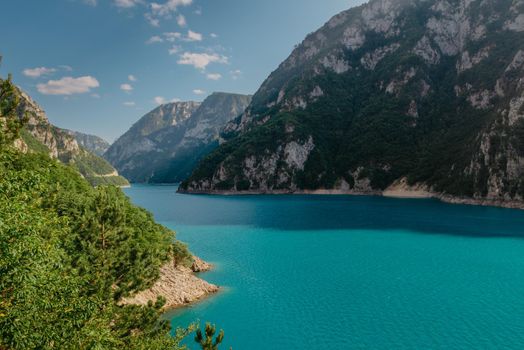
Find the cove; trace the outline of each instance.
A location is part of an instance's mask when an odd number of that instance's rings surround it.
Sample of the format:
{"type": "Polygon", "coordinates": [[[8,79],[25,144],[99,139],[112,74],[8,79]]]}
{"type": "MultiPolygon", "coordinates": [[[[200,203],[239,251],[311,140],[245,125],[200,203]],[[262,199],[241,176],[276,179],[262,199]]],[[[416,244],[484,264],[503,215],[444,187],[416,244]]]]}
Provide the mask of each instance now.
{"type": "Polygon", "coordinates": [[[159,222],[176,231],[178,238],[188,243],[193,252],[216,265],[216,269],[203,275],[204,279],[224,287],[221,293],[189,308],[174,311],[170,315],[174,326],[184,326],[195,320],[210,321],[226,331],[223,349],[288,349],[523,349],[524,342],[524,211],[487,207],[452,205],[429,199],[401,199],[349,196],[198,196],[176,194],[177,186],[134,185],[125,191],[134,203],[151,211],[159,222]]]}

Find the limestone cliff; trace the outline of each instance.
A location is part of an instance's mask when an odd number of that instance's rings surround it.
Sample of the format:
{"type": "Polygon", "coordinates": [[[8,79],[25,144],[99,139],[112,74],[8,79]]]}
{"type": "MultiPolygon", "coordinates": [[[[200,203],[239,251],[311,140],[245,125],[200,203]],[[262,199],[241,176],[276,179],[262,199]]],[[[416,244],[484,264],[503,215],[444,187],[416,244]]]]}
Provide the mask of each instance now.
{"type": "Polygon", "coordinates": [[[76,168],[92,185],[111,184],[119,186],[124,186],[129,185],[126,179],[118,175],[118,173],[107,161],[79,145],[79,144],[71,132],[58,128],[50,123],[44,111],[31,97],[21,90],[19,90],[20,96],[20,101],[19,112],[20,116],[24,115],[28,117],[28,122],[22,132],[22,138],[19,142],[19,148],[26,151],[44,152],[66,164],[69,164],[76,168]]]}
{"type": "Polygon", "coordinates": [[[291,192],[331,190],[347,193],[378,193],[404,178],[410,186],[417,184],[443,196],[502,202],[524,201],[524,0],[373,0],[368,3],[336,15],[319,30],[309,35],[262,85],[244,114],[225,126],[222,137],[226,142],[206,159],[181,186],[181,192],[291,192]]]}

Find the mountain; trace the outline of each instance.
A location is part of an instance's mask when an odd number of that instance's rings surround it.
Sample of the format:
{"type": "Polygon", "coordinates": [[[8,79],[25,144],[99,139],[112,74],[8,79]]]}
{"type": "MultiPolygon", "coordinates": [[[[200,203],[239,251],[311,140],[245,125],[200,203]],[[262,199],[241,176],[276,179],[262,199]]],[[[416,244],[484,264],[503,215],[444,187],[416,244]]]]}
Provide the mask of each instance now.
{"type": "Polygon", "coordinates": [[[342,193],[381,193],[390,186],[421,189],[440,196],[507,203],[523,201],[524,192],[524,0],[373,0],[368,3],[338,14],[317,31],[309,35],[262,85],[243,114],[225,127],[222,136],[226,142],[201,162],[189,179],[181,185],[181,192],[235,192],[266,193],[319,191],[342,193]]]}
{"type": "Polygon", "coordinates": [[[104,154],[111,145],[105,140],[97,136],[93,135],[85,134],[80,132],[69,130],[63,129],[63,131],[74,137],[80,146],[102,158],[104,154]]]}
{"type": "Polygon", "coordinates": [[[179,102],[162,105],[144,116],[110,147],[104,156],[123,174],[132,182],[172,183],[181,181],[187,177],[200,159],[219,146],[219,131],[225,124],[241,114],[250,103],[251,96],[223,93],[213,93],[201,103],[191,102],[179,102]]]}
{"type": "Polygon", "coordinates": [[[104,157],[132,182],[145,182],[153,175],[153,162],[157,155],[162,152],[158,145],[161,141],[157,136],[158,132],[169,128],[176,132],[183,133],[183,123],[199,108],[200,102],[177,102],[165,104],[158,107],[145,115],[137,122],[124,134],[112,144],[105,154],[104,157]]]}
{"type": "Polygon", "coordinates": [[[21,133],[22,139],[22,143],[17,146],[24,151],[29,151],[45,153],[51,157],[60,160],[62,163],[71,165],[79,171],[85,179],[89,181],[93,186],[104,184],[111,184],[119,186],[124,186],[129,185],[128,181],[119,175],[117,171],[105,160],[80,145],[71,133],[55,126],[50,123],[43,109],[29,96],[24,92],[19,90],[20,105],[19,110],[19,115],[24,115],[28,117],[28,122],[21,133]]]}

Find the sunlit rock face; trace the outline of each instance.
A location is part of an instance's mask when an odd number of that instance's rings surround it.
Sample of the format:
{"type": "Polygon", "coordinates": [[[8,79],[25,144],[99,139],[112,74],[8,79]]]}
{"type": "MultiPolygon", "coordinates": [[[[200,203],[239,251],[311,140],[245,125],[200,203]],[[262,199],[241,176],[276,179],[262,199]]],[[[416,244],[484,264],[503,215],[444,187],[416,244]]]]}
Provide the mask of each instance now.
{"type": "Polygon", "coordinates": [[[86,135],[72,131],[62,129],[55,126],[50,123],[45,112],[36,101],[32,99],[29,95],[20,89],[17,89],[20,104],[17,111],[20,118],[28,119],[21,133],[21,138],[15,141],[14,146],[24,153],[31,152],[45,152],[51,157],[76,168],[84,178],[94,185],[105,184],[112,184],[122,186],[128,184],[127,180],[119,176],[118,172],[107,162],[94,152],[95,144],[99,147],[103,147],[108,144],[97,136],[86,135]],[[80,136],[85,143],[78,142],[75,136],[80,136]],[[93,145],[93,149],[88,148],[93,145]],[[90,145],[88,141],[92,141],[90,145]]]}

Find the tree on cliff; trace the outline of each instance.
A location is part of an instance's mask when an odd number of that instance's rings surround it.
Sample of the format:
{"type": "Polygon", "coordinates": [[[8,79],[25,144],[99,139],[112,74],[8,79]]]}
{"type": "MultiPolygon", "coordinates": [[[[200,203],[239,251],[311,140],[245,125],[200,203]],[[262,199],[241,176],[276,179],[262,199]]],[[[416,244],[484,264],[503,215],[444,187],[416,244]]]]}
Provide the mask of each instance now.
{"type": "MultiPolygon", "coordinates": [[[[27,120],[27,118],[19,118],[17,112],[19,104],[19,97],[15,87],[12,83],[11,75],[9,75],[7,80],[0,80],[0,146],[4,146],[10,144],[19,137],[20,131],[23,125],[27,120]]],[[[0,55],[0,64],[2,59],[0,55]]]]}

